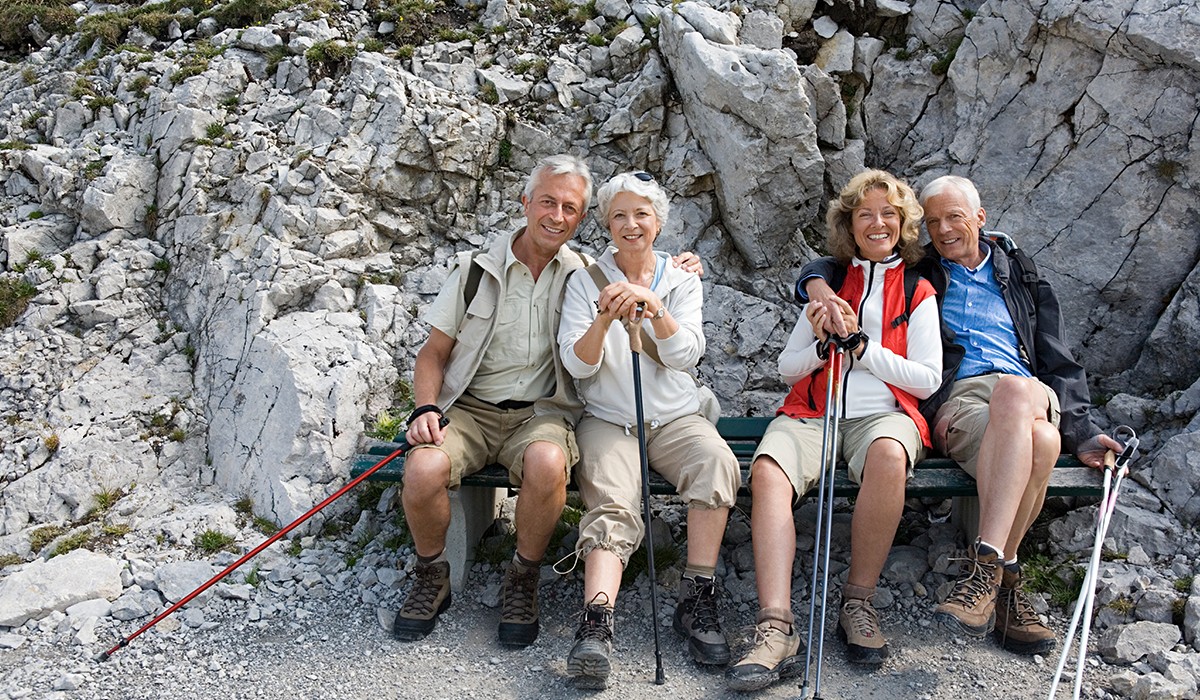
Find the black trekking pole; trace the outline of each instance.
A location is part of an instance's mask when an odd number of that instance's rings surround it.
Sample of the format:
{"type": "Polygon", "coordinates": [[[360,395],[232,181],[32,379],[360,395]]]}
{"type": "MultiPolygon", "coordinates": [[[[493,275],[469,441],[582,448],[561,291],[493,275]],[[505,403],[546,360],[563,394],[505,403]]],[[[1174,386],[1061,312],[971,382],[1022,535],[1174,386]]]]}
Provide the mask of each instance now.
{"type": "Polygon", "coordinates": [[[638,304],[633,320],[626,326],[629,335],[632,359],[635,406],[640,463],[644,527],[652,607],[652,625],[654,637],[656,665],[655,680],[656,685],[663,685],[665,681],[659,631],[659,612],[650,502],[649,477],[649,468],[646,444],[640,364],[640,357],[642,349],[641,324],[645,304],[638,304]]]}
{"type": "MultiPolygon", "coordinates": [[[[325,499],[300,517],[280,530],[215,576],[206,582],[108,650],[103,652],[96,657],[98,661],[106,661],[117,651],[126,646],[133,640],[186,604],[281,538],[390,462],[407,451],[409,447],[408,443],[402,440],[396,450],[325,499]]],[[[448,420],[443,417],[440,422],[442,427],[448,424],[448,420]]]]}
{"type": "Polygon", "coordinates": [[[827,367],[827,387],[822,437],[822,464],[818,482],[818,508],[810,589],[810,604],[805,665],[801,690],[801,697],[806,698],[813,653],[814,625],[818,627],[815,676],[813,700],[821,700],[821,680],[825,631],[827,597],[838,434],[840,414],[840,388],[844,352],[843,339],[830,335],[825,342],[829,357],[827,367]],[[822,572],[820,587],[821,603],[817,607],[818,564],[822,572]]]}

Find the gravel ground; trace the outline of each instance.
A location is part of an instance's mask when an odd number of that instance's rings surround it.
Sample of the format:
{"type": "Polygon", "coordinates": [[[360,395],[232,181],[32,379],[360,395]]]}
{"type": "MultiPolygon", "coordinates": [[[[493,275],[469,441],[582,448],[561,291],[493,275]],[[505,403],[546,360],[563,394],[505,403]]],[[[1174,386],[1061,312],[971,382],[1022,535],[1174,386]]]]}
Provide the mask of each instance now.
{"type": "MultiPolygon", "coordinates": [[[[699,698],[730,695],[720,671],[696,667],[668,624],[660,628],[666,684],[656,687],[649,600],[642,589],[627,591],[618,602],[615,671],[607,691],[574,690],[565,677],[565,659],[573,637],[582,594],[577,573],[542,586],[542,634],[534,645],[524,650],[508,650],[494,641],[498,611],[483,602],[500,577],[497,568],[477,564],[466,589],[426,640],[408,645],[393,641],[383,627],[390,623],[388,608],[362,604],[350,594],[333,594],[320,599],[293,597],[278,612],[250,622],[252,602],[214,598],[200,611],[181,611],[137,639],[104,663],[92,657],[146,621],[115,623],[109,618],[97,628],[99,642],[89,647],[62,643],[61,619],[47,618],[19,649],[0,651],[0,693],[12,698],[133,699],[148,698],[526,698],[530,697],[699,698]]],[[[969,698],[1045,698],[1055,658],[1020,657],[1001,650],[994,641],[972,642],[953,638],[932,623],[932,604],[902,602],[882,614],[893,657],[880,669],[869,673],[845,664],[831,608],[821,689],[823,698],[910,698],[931,700],[969,698]]],[[[737,655],[752,621],[727,603],[723,619],[737,655]]],[[[789,681],[754,695],[764,698],[801,698],[799,684],[789,681]]],[[[1107,669],[1091,665],[1084,697],[1100,697],[1107,669]]],[[[667,620],[674,591],[663,591],[662,619],[667,620]]],[[[1066,625],[1060,617],[1053,621],[1060,631],[1066,625]]]]}

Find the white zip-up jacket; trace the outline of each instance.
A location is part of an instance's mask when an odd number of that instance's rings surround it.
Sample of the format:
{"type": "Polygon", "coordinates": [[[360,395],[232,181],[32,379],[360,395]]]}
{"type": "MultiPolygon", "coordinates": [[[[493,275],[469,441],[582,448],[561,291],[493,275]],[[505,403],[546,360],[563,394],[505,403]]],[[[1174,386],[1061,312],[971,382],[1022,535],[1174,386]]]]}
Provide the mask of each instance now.
{"type": "MultiPolygon", "coordinates": [[[[673,267],[668,259],[662,277],[653,289],[680,327],[668,338],[657,338],[650,322],[643,322],[643,327],[654,340],[663,365],[656,363],[644,351],[640,356],[644,420],[659,425],[700,411],[698,388],[689,370],[697,365],[706,350],[702,324],[702,288],[698,275],[673,267]]],[[[599,363],[595,365],[586,364],[574,353],[574,346],[599,315],[595,305],[600,291],[586,270],[578,270],[568,279],[558,337],[563,366],[576,380],[577,388],[585,403],[584,413],[618,425],[633,426],[636,422],[632,359],[628,333],[619,321],[611,324],[605,337],[599,363]]],[[[613,250],[609,249],[597,261],[610,283],[628,279],[616,265],[613,250]]],[[[655,252],[662,259],[665,253],[655,252]]]]}

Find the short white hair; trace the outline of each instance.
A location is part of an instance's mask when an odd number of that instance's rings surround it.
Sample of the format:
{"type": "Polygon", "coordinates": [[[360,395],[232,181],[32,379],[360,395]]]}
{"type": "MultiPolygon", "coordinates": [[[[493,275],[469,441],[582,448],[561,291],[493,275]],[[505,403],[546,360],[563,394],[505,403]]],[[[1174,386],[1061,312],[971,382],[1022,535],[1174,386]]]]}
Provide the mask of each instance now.
{"type": "Polygon", "coordinates": [[[973,212],[981,208],[981,200],[977,189],[971,180],[963,177],[951,175],[945,175],[935,179],[923,187],[919,196],[920,204],[924,207],[928,199],[942,194],[948,189],[954,189],[965,198],[968,206],[973,212]]]}
{"type": "Polygon", "coordinates": [[[621,192],[628,192],[647,199],[650,203],[661,226],[666,224],[670,208],[667,192],[646,172],[629,172],[616,175],[599,188],[597,195],[597,206],[600,219],[607,226],[610,206],[613,198],[621,192]]]}
{"type": "Polygon", "coordinates": [[[525,198],[531,198],[536,187],[543,177],[551,175],[574,175],[583,179],[585,185],[584,192],[583,210],[586,211],[590,204],[592,195],[593,181],[589,166],[580,158],[570,154],[557,154],[542,159],[532,171],[526,183],[523,193],[525,198]]]}

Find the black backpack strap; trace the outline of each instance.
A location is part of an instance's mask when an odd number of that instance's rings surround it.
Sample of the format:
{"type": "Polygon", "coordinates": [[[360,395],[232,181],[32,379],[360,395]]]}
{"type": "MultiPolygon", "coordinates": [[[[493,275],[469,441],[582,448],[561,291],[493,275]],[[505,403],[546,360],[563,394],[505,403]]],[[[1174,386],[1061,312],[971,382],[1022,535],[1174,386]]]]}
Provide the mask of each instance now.
{"type": "Polygon", "coordinates": [[[891,324],[892,328],[897,328],[908,321],[911,317],[913,297],[920,280],[920,274],[915,268],[906,266],[904,272],[903,282],[905,303],[903,314],[892,320],[891,324]]]}
{"type": "Polygon", "coordinates": [[[466,281],[463,294],[464,309],[468,308],[476,295],[481,279],[483,271],[481,266],[477,264],[476,258],[483,250],[476,250],[471,254],[468,266],[466,281]]]}
{"type": "Polygon", "coordinates": [[[1035,264],[1030,256],[1018,246],[1013,238],[1005,233],[994,231],[982,232],[996,243],[1003,252],[1008,255],[1010,259],[1015,260],[1020,270],[1020,280],[1027,288],[1031,297],[1036,305],[1040,303],[1039,284],[1040,278],[1035,264]]]}

